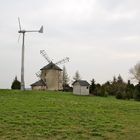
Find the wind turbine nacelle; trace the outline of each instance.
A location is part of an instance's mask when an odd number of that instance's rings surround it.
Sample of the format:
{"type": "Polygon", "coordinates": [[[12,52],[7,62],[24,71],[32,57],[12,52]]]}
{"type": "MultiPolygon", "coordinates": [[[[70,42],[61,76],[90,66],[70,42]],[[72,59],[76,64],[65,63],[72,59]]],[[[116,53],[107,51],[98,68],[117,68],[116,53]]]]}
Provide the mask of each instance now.
{"type": "Polygon", "coordinates": [[[37,32],[42,33],[43,33],[43,27],[42,25],[39,31],[37,32]]]}
{"type": "Polygon", "coordinates": [[[23,30],[19,30],[18,33],[25,33],[27,31],[23,30]]]}

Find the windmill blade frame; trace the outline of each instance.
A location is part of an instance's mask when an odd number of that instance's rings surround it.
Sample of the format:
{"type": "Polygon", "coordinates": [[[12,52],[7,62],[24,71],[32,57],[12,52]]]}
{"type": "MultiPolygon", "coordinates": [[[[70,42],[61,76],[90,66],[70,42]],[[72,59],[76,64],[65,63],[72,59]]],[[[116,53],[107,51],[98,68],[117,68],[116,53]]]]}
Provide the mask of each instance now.
{"type": "Polygon", "coordinates": [[[52,62],[45,51],[46,50],[40,50],[40,54],[49,62],[47,63],[51,63],[52,62]]]}
{"type": "Polygon", "coordinates": [[[67,62],[69,62],[69,57],[67,57],[55,63],[57,65],[63,64],[67,62]]]}
{"type": "Polygon", "coordinates": [[[41,71],[37,71],[39,72],[35,73],[38,78],[42,77],[41,76],[41,71]]]}

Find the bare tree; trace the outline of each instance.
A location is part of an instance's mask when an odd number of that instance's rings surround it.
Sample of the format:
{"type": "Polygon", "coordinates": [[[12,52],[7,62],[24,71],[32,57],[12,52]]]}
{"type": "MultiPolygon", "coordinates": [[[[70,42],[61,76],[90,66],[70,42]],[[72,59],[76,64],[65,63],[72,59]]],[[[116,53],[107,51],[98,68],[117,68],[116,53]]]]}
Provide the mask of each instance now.
{"type": "Polygon", "coordinates": [[[69,83],[69,77],[67,73],[67,71],[64,65],[63,68],[63,86],[70,84],[69,83]]]}
{"type": "Polygon", "coordinates": [[[140,62],[138,62],[134,67],[129,70],[129,72],[134,76],[132,78],[138,81],[139,83],[140,81],[140,62]]]}

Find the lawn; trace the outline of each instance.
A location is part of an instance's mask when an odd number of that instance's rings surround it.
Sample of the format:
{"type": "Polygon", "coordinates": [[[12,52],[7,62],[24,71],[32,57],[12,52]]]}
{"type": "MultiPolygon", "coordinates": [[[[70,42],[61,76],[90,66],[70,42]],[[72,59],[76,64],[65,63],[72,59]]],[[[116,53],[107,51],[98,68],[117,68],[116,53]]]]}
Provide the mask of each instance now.
{"type": "Polygon", "coordinates": [[[80,96],[75,96],[70,93],[54,92],[50,92],[26,91],[24,92],[20,91],[0,90],[0,140],[130,140],[134,139],[136,140],[140,140],[140,103],[132,100],[130,101],[118,100],[113,97],[108,97],[80,96]]]}

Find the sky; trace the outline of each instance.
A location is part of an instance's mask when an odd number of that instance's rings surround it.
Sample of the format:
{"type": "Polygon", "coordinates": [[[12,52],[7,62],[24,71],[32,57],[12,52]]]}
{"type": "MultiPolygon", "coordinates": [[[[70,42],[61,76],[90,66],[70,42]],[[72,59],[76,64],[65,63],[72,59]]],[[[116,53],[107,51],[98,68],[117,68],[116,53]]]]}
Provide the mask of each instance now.
{"type": "MultiPolygon", "coordinates": [[[[34,33],[27,33],[25,36],[25,83],[27,88],[38,79],[35,74],[37,72],[44,66],[48,64],[46,60],[40,55],[40,50],[45,50],[54,63],[66,57],[70,57],[70,62],[65,64],[68,74],[71,80],[77,70],[78,70],[83,80],[87,80],[89,82],[94,78],[97,83],[103,83],[114,78],[112,77],[121,74],[121,75],[125,81],[131,78],[129,71],[139,60],[140,55],[140,4],[140,0],[66,0],[11,0],[0,0],[0,51],[0,88],[9,88],[16,75],[20,81],[21,67],[21,53],[22,37],[18,43],[19,34],[18,17],[20,17],[22,29],[29,30],[38,30],[42,24],[44,27],[44,34],[34,33]]],[[[61,69],[64,65],[60,65],[61,69]]]]}

